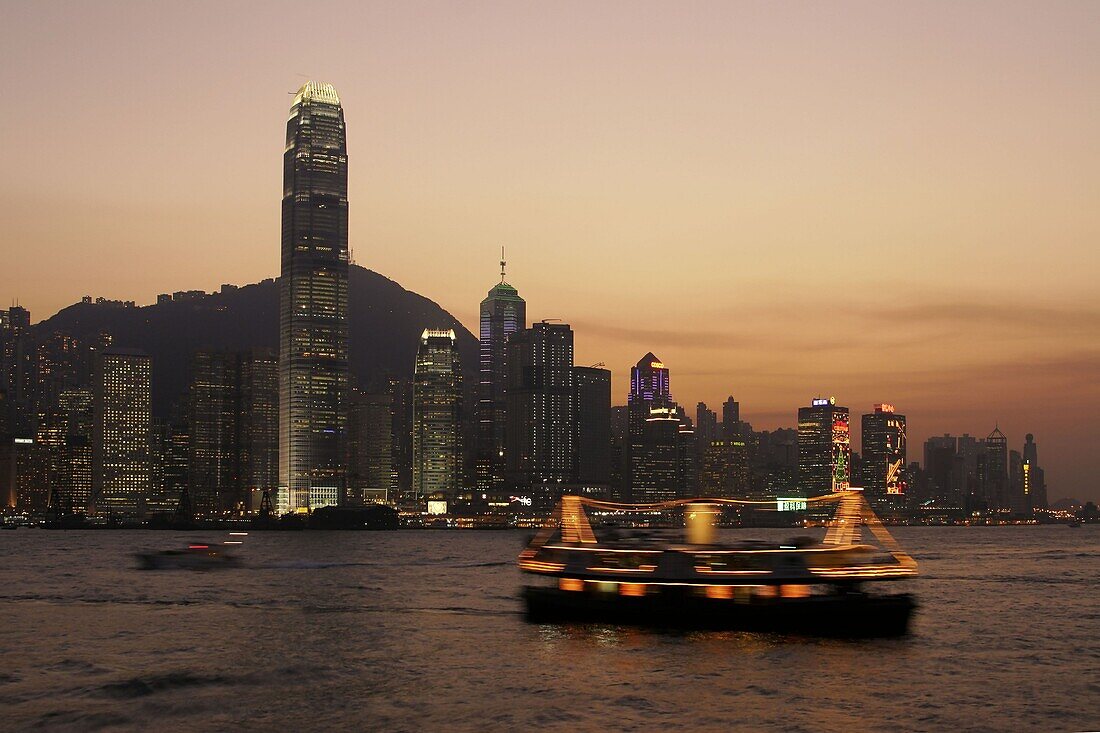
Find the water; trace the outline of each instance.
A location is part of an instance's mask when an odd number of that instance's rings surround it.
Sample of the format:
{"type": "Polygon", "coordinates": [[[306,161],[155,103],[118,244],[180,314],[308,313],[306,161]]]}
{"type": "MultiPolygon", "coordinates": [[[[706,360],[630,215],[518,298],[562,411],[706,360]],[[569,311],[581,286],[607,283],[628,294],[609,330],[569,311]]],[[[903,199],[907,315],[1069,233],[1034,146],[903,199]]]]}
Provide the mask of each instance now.
{"type": "Polygon", "coordinates": [[[242,548],[248,568],[208,573],[134,570],[130,552],[176,546],[190,538],[222,539],[225,533],[0,531],[0,728],[209,730],[258,729],[483,730],[711,729],[786,730],[1095,730],[1100,728],[1100,589],[1100,526],[1060,527],[898,528],[894,536],[920,561],[923,577],[910,585],[922,603],[909,638],[865,641],[813,640],[744,633],[663,633],[606,626],[558,627],[526,624],[516,596],[522,579],[513,566],[523,538],[514,532],[253,533],[242,548]]]}

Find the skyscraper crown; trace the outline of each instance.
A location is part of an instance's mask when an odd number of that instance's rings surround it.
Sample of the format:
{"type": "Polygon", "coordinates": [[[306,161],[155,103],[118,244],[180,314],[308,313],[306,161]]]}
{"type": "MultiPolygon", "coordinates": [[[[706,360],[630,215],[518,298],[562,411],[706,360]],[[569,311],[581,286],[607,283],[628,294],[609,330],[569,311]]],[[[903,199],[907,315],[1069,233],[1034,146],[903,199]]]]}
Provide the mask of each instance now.
{"type": "Polygon", "coordinates": [[[340,105],[340,99],[334,87],[329,84],[315,82],[311,80],[305,83],[298,91],[294,100],[293,105],[297,105],[303,101],[318,102],[334,105],[340,105]]]}

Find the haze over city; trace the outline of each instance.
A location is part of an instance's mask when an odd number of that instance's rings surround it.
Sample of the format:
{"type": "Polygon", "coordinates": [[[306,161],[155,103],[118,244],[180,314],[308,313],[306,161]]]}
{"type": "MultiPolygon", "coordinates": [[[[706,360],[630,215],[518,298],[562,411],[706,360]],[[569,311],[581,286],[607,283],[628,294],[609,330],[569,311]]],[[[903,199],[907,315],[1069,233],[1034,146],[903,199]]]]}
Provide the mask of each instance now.
{"type": "Polygon", "coordinates": [[[615,403],[624,402],[628,367],[650,350],[672,369],[673,391],[680,404],[719,403],[732,393],[756,429],[794,425],[796,407],[830,394],[857,413],[888,400],[908,415],[911,446],[942,432],[984,435],[998,425],[1017,447],[1028,431],[1039,437],[1051,497],[1100,498],[1089,464],[1090,419],[1100,405],[1100,297],[1097,293],[1100,173],[1099,8],[1089,3],[922,4],[903,8],[864,3],[823,6],[698,4],[686,9],[654,4],[494,4],[459,6],[442,3],[375,7],[311,4],[310,14],[342,22],[303,30],[295,4],[161,6],[21,4],[5,8],[0,76],[13,97],[0,113],[9,174],[0,179],[0,214],[8,226],[9,251],[0,286],[41,320],[86,294],[151,303],[159,292],[253,282],[278,274],[280,156],[289,97],[309,76],[337,86],[348,121],[350,242],[356,262],[436,301],[477,333],[477,306],[495,279],[500,245],[508,246],[509,278],[524,294],[530,319],[564,318],[576,332],[576,364],[604,362],[613,370],[615,403]]]}

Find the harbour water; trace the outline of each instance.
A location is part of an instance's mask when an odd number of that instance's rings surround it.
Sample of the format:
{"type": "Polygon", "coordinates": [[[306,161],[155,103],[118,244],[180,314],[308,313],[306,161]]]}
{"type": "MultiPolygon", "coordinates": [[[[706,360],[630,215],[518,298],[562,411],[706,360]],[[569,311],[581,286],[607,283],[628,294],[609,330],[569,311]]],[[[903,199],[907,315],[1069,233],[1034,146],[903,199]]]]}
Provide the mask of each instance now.
{"type": "MultiPolygon", "coordinates": [[[[1080,527],[898,527],[892,533],[919,562],[922,578],[907,584],[921,605],[908,638],[848,642],[741,633],[670,633],[605,626],[542,627],[524,622],[517,592],[523,581],[513,564],[526,536],[509,531],[291,532],[252,533],[240,550],[246,566],[218,572],[136,571],[131,552],[177,547],[194,539],[224,540],[224,533],[18,530],[0,533],[2,633],[0,647],[0,729],[312,730],[729,730],[1100,730],[1100,525],[1080,527]]],[[[774,537],[777,530],[743,530],[738,537],[774,537]]]]}

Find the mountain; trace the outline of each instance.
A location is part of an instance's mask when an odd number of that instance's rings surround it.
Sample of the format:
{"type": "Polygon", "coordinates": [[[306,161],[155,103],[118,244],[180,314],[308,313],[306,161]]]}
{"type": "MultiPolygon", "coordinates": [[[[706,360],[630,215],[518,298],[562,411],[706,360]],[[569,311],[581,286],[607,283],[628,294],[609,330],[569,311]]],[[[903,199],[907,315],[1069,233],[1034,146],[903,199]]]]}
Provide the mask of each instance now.
{"type": "MultiPolygon", "coordinates": [[[[226,287],[214,294],[192,293],[176,299],[142,307],[127,306],[117,303],[79,303],[68,307],[33,327],[40,334],[58,330],[79,338],[91,338],[102,332],[111,333],[115,346],[142,349],[152,356],[153,411],[158,415],[166,415],[172,403],[187,392],[192,354],[199,349],[245,350],[259,346],[278,350],[278,290],[276,280],[271,279],[238,288],[226,287]]],[[[473,384],[478,371],[479,349],[477,339],[453,316],[437,304],[368,269],[352,265],[349,273],[350,363],[353,384],[368,384],[371,380],[388,375],[409,379],[412,375],[420,337],[424,328],[455,329],[468,384],[473,384]]]]}

